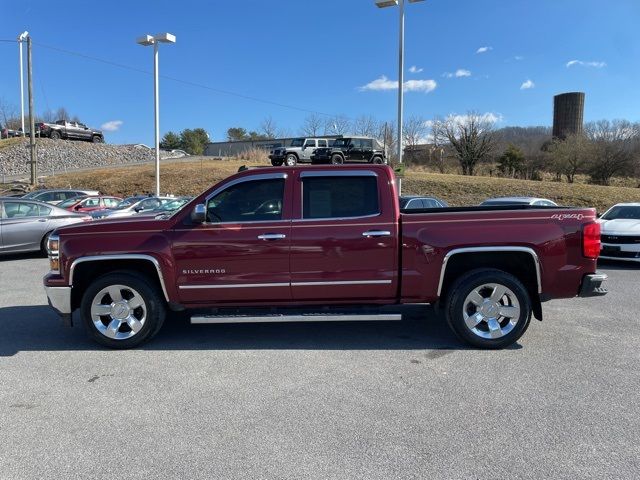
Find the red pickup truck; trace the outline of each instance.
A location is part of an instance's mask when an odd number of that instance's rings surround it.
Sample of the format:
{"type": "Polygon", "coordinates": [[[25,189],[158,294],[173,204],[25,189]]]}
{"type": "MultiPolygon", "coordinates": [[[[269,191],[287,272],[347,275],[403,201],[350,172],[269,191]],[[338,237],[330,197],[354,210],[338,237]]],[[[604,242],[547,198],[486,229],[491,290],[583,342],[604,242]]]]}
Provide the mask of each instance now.
{"type": "Polygon", "coordinates": [[[215,185],[166,220],[129,218],[60,228],[49,237],[50,272],[43,279],[49,302],[70,326],[72,313],[77,309],[91,337],[110,348],[135,347],[158,333],[168,311],[188,311],[192,323],[349,320],[400,320],[399,304],[418,303],[438,304],[452,329],[463,340],[480,348],[500,348],[512,344],[526,331],[532,315],[542,320],[541,302],[556,298],[605,295],[601,285],[607,276],[596,273],[596,262],[600,249],[600,232],[594,210],[553,207],[467,207],[400,211],[394,172],[385,165],[274,167],[244,170],[215,185]]]}

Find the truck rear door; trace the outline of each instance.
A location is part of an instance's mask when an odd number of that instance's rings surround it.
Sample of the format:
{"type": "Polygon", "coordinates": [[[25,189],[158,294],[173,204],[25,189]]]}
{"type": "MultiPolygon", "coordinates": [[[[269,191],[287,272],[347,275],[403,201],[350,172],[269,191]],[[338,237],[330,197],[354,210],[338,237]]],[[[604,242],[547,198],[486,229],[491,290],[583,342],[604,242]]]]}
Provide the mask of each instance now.
{"type": "Polygon", "coordinates": [[[387,300],[395,297],[397,285],[397,245],[398,237],[397,222],[390,182],[383,170],[344,167],[339,170],[309,170],[298,172],[294,188],[294,213],[291,232],[291,287],[293,299],[301,301],[338,301],[387,300]]]}

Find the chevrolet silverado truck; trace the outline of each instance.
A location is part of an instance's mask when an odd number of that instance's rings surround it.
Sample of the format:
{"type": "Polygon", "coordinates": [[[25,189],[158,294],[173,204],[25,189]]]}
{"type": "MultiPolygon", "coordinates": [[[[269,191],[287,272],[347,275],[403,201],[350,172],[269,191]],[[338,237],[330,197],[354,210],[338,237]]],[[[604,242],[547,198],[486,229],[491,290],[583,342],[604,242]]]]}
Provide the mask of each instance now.
{"type": "Polygon", "coordinates": [[[552,299],[606,294],[602,284],[607,276],[596,273],[596,262],[600,249],[600,229],[594,209],[526,206],[464,207],[400,210],[395,177],[391,167],[380,165],[271,167],[246,169],[218,183],[166,219],[131,218],[58,228],[49,238],[50,271],[43,279],[50,304],[69,326],[76,309],[90,336],[106,347],[130,348],[147,341],[159,331],[169,311],[186,311],[193,323],[285,322],[355,320],[401,320],[401,304],[424,303],[435,304],[443,311],[451,328],[463,340],[479,348],[502,348],[515,342],[526,330],[533,315],[542,320],[542,302],[552,299]]]}
{"type": "Polygon", "coordinates": [[[41,137],[47,137],[54,140],[60,139],[79,140],[83,140],[90,141],[94,143],[104,143],[104,139],[103,132],[89,127],[79,122],[71,122],[63,120],[59,120],[54,123],[39,123],[35,126],[41,137]]]}

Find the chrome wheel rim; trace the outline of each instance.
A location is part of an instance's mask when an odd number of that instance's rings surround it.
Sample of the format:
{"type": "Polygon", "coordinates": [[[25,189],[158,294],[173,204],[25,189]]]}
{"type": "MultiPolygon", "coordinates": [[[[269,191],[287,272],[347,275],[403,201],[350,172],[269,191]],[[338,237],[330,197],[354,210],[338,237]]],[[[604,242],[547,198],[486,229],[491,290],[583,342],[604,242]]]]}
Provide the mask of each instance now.
{"type": "Polygon", "coordinates": [[[495,283],[487,283],[474,288],[466,297],[463,304],[463,315],[465,324],[472,333],[484,339],[496,339],[501,338],[510,333],[517,325],[521,312],[518,300],[514,292],[504,285],[495,283]]]}
{"type": "Polygon", "coordinates": [[[296,160],[295,156],[290,155],[286,157],[286,162],[287,166],[293,166],[296,164],[296,160]]]}
{"type": "Polygon", "coordinates": [[[141,330],[147,320],[147,306],[142,296],[134,289],[125,285],[112,285],[102,289],[95,295],[91,305],[91,317],[97,331],[106,337],[115,340],[125,340],[134,336],[141,330]]]}

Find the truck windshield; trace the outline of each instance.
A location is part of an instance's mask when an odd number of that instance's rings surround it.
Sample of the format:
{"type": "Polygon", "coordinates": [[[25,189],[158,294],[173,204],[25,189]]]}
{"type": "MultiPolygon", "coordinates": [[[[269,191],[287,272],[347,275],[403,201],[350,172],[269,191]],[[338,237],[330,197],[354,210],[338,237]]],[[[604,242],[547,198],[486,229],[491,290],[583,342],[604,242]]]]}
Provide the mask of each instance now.
{"type": "Polygon", "coordinates": [[[124,209],[129,207],[146,197],[129,197],[124,199],[114,207],[112,208],[115,210],[124,209]]]}
{"type": "Polygon", "coordinates": [[[304,143],[305,139],[301,138],[297,139],[292,140],[291,145],[291,147],[301,147],[304,143]]]}
{"type": "Polygon", "coordinates": [[[612,208],[601,217],[602,219],[606,220],[623,219],[627,219],[640,220],[640,206],[617,206],[612,208]]]}

